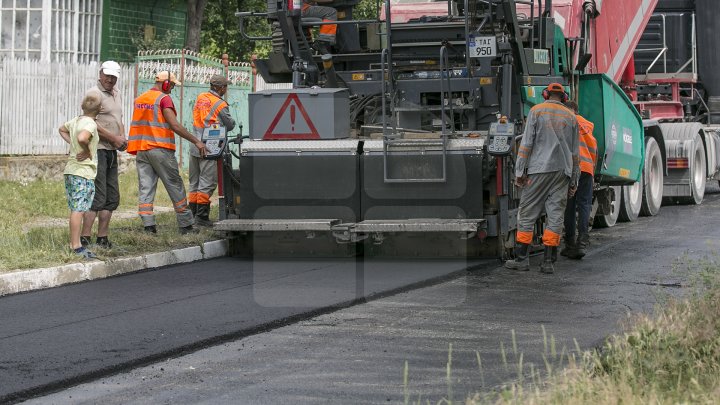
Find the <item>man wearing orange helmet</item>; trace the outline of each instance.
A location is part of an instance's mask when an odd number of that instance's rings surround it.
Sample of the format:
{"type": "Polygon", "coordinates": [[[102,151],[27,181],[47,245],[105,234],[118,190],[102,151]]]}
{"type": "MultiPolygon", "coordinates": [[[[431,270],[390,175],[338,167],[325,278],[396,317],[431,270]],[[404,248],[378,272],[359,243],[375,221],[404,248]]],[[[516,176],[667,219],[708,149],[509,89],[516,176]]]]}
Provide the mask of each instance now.
{"type": "Polygon", "coordinates": [[[533,238],[533,231],[537,220],[544,210],[546,214],[546,222],[542,239],[544,247],[544,258],[539,270],[544,273],[554,273],[553,263],[557,257],[557,252],[563,227],[564,214],[568,195],[574,195],[579,177],[579,154],[578,122],[574,113],[563,105],[568,97],[560,83],[551,83],[542,93],[546,101],[533,107],[528,114],[524,133],[519,147],[515,171],[515,184],[522,189],[518,213],[516,237],[515,259],[509,260],[505,263],[505,268],[529,271],[529,248],[533,238]]]}

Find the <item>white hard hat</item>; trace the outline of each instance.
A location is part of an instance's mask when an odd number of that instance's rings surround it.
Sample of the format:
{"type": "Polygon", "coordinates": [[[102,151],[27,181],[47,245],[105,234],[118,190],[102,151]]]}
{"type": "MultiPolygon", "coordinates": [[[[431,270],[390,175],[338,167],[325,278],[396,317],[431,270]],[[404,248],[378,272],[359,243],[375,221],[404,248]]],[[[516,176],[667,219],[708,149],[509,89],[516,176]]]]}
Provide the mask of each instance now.
{"type": "Polygon", "coordinates": [[[114,76],[119,78],[120,76],[121,68],[119,64],[117,62],[113,61],[107,61],[101,64],[101,72],[105,74],[105,75],[109,75],[114,76]]]}

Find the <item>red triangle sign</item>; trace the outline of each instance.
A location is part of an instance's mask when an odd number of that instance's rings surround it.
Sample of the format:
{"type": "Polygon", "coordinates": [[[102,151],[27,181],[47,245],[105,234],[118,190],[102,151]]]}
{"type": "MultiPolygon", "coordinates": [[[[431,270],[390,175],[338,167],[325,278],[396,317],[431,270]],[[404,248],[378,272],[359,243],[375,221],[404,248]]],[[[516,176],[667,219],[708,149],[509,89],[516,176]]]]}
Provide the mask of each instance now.
{"type": "Polygon", "coordinates": [[[320,139],[320,136],[316,128],[310,119],[306,111],[297,94],[290,93],[277,114],[274,118],[263,137],[263,139],[320,139]],[[298,119],[297,111],[302,119],[298,119]]]}

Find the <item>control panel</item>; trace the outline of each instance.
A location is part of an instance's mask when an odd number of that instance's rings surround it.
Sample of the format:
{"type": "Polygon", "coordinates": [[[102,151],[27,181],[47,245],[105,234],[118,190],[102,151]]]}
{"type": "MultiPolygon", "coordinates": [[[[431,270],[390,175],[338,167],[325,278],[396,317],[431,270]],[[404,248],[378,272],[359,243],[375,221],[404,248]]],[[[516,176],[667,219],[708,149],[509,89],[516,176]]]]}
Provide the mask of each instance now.
{"type": "Polygon", "coordinates": [[[212,124],[204,129],[202,134],[201,141],[206,145],[206,159],[219,159],[227,141],[227,136],[225,127],[219,124],[212,124]]]}
{"type": "Polygon", "coordinates": [[[499,156],[508,155],[511,151],[515,135],[515,123],[495,122],[490,124],[488,135],[487,150],[490,155],[499,156]]]}

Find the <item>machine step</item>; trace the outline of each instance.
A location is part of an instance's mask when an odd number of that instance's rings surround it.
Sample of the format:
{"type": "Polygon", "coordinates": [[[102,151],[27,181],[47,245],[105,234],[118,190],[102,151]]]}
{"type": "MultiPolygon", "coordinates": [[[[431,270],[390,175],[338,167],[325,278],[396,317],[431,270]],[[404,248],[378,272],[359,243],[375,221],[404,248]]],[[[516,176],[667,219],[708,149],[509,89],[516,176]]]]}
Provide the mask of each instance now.
{"type": "Polygon", "coordinates": [[[340,219],[227,219],[216,222],[213,229],[217,231],[262,232],[267,231],[269,232],[286,231],[301,231],[314,232],[331,231],[333,227],[341,223],[340,219]]]}

